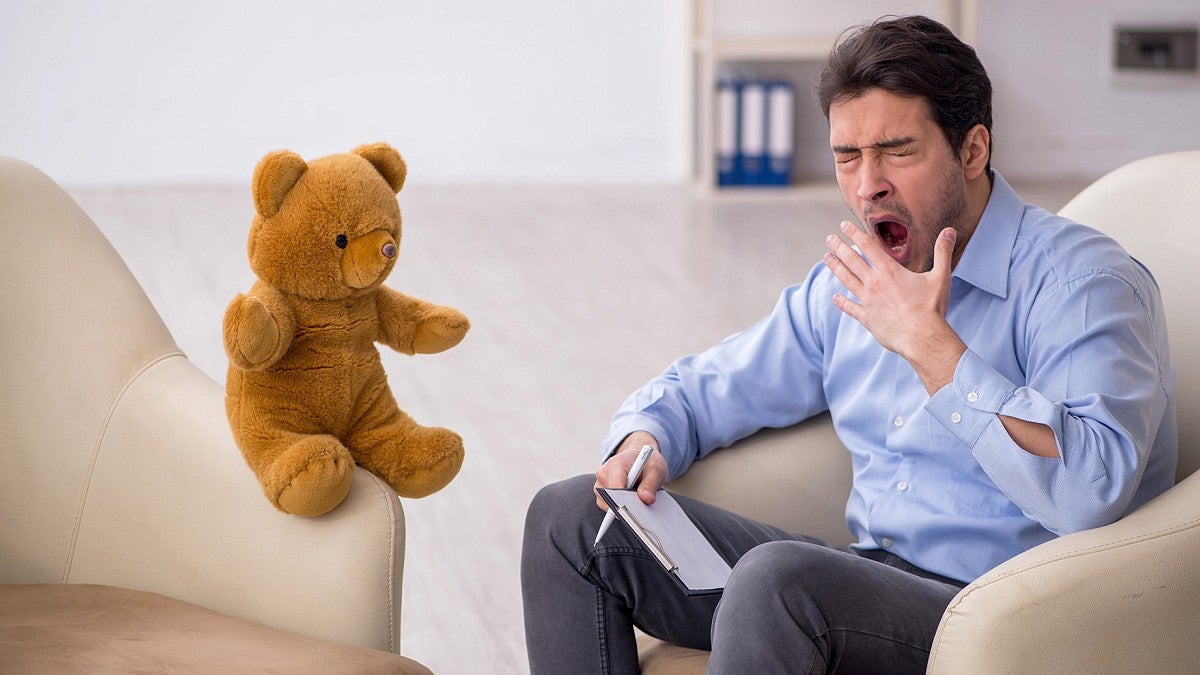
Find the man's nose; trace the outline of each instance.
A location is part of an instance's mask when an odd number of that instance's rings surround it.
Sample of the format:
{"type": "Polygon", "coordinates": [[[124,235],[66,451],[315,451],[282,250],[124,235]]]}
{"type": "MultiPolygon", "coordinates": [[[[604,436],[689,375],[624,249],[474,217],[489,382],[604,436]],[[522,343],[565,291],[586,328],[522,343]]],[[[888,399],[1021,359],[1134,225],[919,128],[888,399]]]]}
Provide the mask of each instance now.
{"type": "Polygon", "coordinates": [[[875,162],[863,162],[860,170],[859,185],[856,195],[861,199],[869,202],[876,202],[890,195],[892,187],[880,167],[875,162]]]}

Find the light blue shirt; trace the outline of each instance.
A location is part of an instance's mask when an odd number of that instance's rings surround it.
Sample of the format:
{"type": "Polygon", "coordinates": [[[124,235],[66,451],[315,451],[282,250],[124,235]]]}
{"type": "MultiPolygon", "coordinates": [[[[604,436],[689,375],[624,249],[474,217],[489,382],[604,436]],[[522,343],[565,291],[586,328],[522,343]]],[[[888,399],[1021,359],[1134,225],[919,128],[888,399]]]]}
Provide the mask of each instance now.
{"type": "Polygon", "coordinates": [[[646,430],[658,439],[673,478],[685,472],[693,461],[766,427],[785,427],[826,410],[852,459],[853,487],[846,506],[847,523],[860,548],[885,548],[926,570],[967,582],[1016,554],[1060,535],[1108,524],[1173,485],[1177,449],[1172,370],[1169,363],[1165,321],[1157,286],[1150,273],[1106,235],[1022,202],[997,172],[988,205],[954,272],[947,320],[969,347],[956,366],[954,381],[930,397],[910,364],[882,347],[863,326],[833,306],[832,295],[848,292],[822,263],[814,267],[804,282],[786,289],[770,315],[701,354],[683,357],[623,402],[602,445],[607,455],[633,430],[646,430]],[[1004,430],[998,414],[1047,425],[1053,430],[1061,458],[1040,458],[1020,449],[1004,430]]]}

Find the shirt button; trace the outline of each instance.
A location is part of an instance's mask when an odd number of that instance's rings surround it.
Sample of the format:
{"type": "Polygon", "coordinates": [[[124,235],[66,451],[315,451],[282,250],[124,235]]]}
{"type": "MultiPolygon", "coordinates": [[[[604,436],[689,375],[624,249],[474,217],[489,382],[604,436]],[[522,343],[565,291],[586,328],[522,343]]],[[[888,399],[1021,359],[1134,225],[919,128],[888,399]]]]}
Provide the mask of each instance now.
{"type": "Polygon", "coordinates": [[[961,422],[962,417],[960,413],[954,411],[950,417],[951,422],[956,424],[961,422]]]}
{"type": "Polygon", "coordinates": [[[908,489],[908,485],[906,481],[901,481],[896,484],[896,490],[899,492],[904,492],[908,489]]]}
{"type": "Polygon", "coordinates": [[[879,543],[885,548],[890,548],[894,543],[892,539],[885,537],[879,543]]]}
{"type": "Polygon", "coordinates": [[[977,401],[979,397],[976,392],[972,391],[973,392],[968,393],[967,398],[968,401],[973,403],[977,401]]]}
{"type": "Polygon", "coordinates": [[[898,428],[902,427],[904,424],[904,420],[901,416],[896,416],[893,421],[894,426],[898,428]]]}

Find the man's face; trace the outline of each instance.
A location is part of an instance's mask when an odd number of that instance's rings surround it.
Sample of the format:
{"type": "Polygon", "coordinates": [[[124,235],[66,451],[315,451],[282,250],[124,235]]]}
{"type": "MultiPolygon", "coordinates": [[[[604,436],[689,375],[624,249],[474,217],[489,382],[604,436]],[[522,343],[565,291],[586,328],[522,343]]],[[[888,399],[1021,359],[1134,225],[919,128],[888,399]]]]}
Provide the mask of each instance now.
{"type": "Polygon", "coordinates": [[[960,245],[968,240],[966,184],[962,164],[957,153],[952,152],[923,99],[898,96],[880,89],[872,89],[857,98],[836,100],[829,109],[830,143],[836,165],[836,175],[843,198],[863,229],[876,238],[892,258],[911,271],[926,272],[932,269],[934,245],[941,230],[948,226],[958,230],[960,245]]]}

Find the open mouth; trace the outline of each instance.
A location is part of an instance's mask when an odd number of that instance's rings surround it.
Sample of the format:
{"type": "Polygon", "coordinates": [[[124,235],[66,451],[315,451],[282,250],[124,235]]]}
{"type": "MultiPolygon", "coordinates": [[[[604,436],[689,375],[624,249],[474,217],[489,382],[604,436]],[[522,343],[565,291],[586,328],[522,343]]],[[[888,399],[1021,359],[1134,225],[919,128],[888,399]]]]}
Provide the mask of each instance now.
{"type": "Polygon", "coordinates": [[[895,221],[882,220],[875,223],[875,227],[882,243],[892,257],[902,263],[906,257],[908,238],[908,229],[905,225],[895,221]]]}

